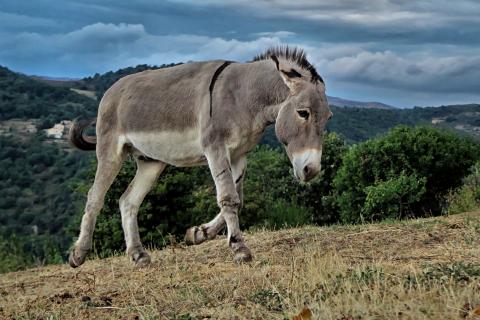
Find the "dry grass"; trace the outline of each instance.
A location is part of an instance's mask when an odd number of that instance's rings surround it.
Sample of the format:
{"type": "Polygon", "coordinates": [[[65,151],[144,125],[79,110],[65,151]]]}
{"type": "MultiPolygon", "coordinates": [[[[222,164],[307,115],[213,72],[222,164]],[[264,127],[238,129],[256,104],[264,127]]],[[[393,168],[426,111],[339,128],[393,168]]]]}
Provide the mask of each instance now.
{"type": "Polygon", "coordinates": [[[255,254],[255,261],[248,265],[235,266],[225,240],[216,240],[196,247],[172,246],[160,251],[152,252],[154,263],[150,268],[135,270],[125,256],[99,260],[91,260],[79,269],[70,269],[67,265],[47,267],[0,275],[0,318],[33,319],[249,319],[291,319],[304,308],[305,319],[312,313],[314,319],[473,319],[480,310],[480,268],[479,262],[480,239],[480,211],[446,217],[359,226],[337,226],[325,228],[309,227],[270,232],[260,231],[247,235],[247,240],[255,254]]]}

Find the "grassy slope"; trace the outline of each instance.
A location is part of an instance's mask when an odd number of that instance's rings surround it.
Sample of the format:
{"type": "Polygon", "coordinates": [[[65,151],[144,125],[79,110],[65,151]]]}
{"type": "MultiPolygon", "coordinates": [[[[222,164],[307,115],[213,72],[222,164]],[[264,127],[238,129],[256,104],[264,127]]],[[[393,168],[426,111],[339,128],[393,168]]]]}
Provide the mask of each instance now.
{"type": "Polygon", "coordinates": [[[79,269],[71,269],[65,264],[0,275],[0,318],[17,317],[51,319],[117,318],[126,319],[148,318],[163,319],[233,319],[237,318],[274,319],[290,319],[306,306],[312,310],[315,319],[455,319],[463,318],[474,319],[475,307],[480,305],[480,267],[476,267],[480,251],[480,211],[452,216],[409,221],[358,226],[308,227],[271,232],[261,231],[247,235],[247,240],[256,255],[253,264],[236,266],[224,240],[217,240],[195,247],[184,247],[180,243],[152,253],[154,261],[152,267],[135,271],[125,256],[99,260],[91,260],[79,269]]]}

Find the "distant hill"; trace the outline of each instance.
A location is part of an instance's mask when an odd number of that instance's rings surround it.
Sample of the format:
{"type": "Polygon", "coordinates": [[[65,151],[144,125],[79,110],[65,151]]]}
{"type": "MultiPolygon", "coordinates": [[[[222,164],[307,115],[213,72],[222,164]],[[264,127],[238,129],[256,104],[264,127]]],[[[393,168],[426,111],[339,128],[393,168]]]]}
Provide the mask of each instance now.
{"type": "MultiPolygon", "coordinates": [[[[342,107],[330,106],[334,115],[327,125],[327,129],[340,134],[350,143],[357,143],[374,137],[384,133],[394,126],[402,124],[411,126],[420,125],[429,125],[467,135],[472,137],[480,142],[480,104],[468,104],[464,105],[453,105],[437,107],[416,107],[412,109],[386,109],[370,108],[342,107]]],[[[280,145],[276,138],[273,126],[267,128],[263,141],[265,143],[276,146],[280,145]]]]}
{"type": "Polygon", "coordinates": [[[64,119],[73,119],[77,117],[87,118],[96,116],[98,101],[72,91],[69,87],[54,86],[50,84],[28,76],[14,72],[4,67],[0,67],[0,195],[0,237],[14,234],[20,238],[28,238],[32,246],[30,250],[38,252],[47,252],[45,245],[47,240],[53,242],[60,251],[65,249],[70,243],[70,238],[66,236],[66,226],[75,212],[78,212],[77,205],[83,205],[83,199],[72,190],[75,182],[83,179],[82,173],[92,160],[93,155],[74,150],[66,143],[53,143],[54,140],[45,138],[40,129],[48,128],[64,119]]]}
{"type": "Polygon", "coordinates": [[[467,104],[465,105],[453,105],[437,107],[416,107],[412,109],[388,109],[390,110],[378,109],[342,108],[332,107],[334,115],[329,125],[329,130],[341,133],[351,142],[360,142],[378,135],[397,125],[402,124],[412,126],[422,124],[426,124],[468,135],[480,141],[480,104],[467,104]]]}
{"type": "Polygon", "coordinates": [[[10,120],[15,118],[24,119],[39,119],[38,123],[44,123],[44,127],[64,119],[72,119],[76,117],[93,117],[96,113],[97,107],[97,103],[89,98],[74,92],[67,87],[53,86],[43,81],[18,73],[12,71],[7,68],[0,66],[0,121],[10,120]]]}
{"type": "Polygon", "coordinates": [[[122,68],[115,71],[110,71],[103,74],[96,73],[95,75],[79,79],[67,79],[57,78],[41,77],[35,76],[34,78],[38,79],[53,86],[60,87],[66,87],[75,89],[77,93],[79,89],[85,92],[93,92],[96,96],[101,98],[106,90],[114,83],[121,78],[127,75],[140,72],[147,70],[152,70],[170,67],[180,64],[171,63],[173,64],[163,64],[159,66],[153,65],[148,65],[144,64],[133,67],[122,68]]]}
{"type": "Polygon", "coordinates": [[[379,102],[363,102],[345,99],[337,97],[327,96],[328,101],[330,106],[347,107],[363,108],[372,109],[395,109],[395,107],[379,102]]]}

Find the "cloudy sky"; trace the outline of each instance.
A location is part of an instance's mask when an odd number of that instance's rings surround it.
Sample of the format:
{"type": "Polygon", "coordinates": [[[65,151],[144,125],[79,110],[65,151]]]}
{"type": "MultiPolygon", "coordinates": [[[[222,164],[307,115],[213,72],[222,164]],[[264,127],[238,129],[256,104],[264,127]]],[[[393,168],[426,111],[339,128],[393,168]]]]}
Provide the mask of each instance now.
{"type": "Polygon", "coordinates": [[[326,81],[328,94],[345,98],[368,101],[379,101],[401,107],[480,102],[480,2],[475,0],[437,0],[419,1],[397,0],[340,0],[334,1],[314,0],[167,0],[38,0],[32,1],[0,0],[0,64],[22,73],[59,77],[81,77],[138,64],[157,64],[219,58],[245,62],[272,45],[287,44],[300,46],[307,50],[309,58],[326,81]]]}

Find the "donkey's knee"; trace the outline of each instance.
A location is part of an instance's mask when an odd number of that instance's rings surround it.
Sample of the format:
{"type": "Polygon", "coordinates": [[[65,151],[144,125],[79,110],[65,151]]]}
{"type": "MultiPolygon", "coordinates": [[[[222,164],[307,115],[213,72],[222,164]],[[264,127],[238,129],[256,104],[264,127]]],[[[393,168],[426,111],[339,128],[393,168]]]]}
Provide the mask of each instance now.
{"type": "Polygon", "coordinates": [[[122,214],[122,218],[127,217],[129,217],[136,218],[140,205],[131,201],[130,202],[129,196],[125,194],[121,196],[119,200],[119,204],[120,210],[122,214]]]}
{"type": "Polygon", "coordinates": [[[218,205],[221,210],[225,207],[232,208],[236,213],[241,206],[242,202],[237,192],[233,192],[231,193],[219,196],[217,200],[218,205]]]}

